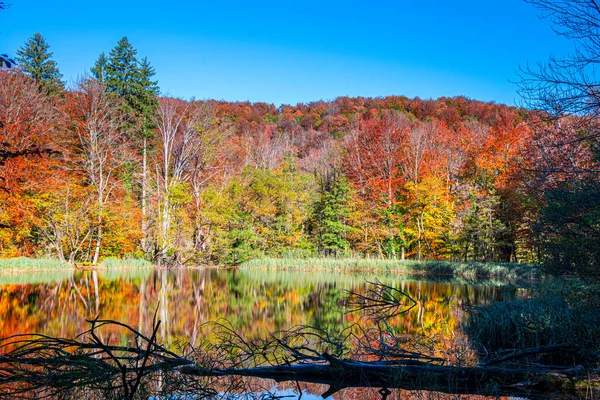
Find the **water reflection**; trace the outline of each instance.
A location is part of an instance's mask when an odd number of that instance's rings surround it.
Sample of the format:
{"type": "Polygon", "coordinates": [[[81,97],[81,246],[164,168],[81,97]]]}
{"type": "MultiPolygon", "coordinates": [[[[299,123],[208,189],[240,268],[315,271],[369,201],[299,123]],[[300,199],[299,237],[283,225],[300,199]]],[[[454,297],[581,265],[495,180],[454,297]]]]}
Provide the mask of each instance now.
{"type": "MultiPolygon", "coordinates": [[[[409,294],[418,304],[411,311],[390,321],[390,326],[396,335],[452,336],[464,315],[464,305],[502,299],[513,294],[517,289],[498,282],[438,281],[411,278],[397,275],[369,275],[283,271],[247,271],[182,269],[172,270],[79,271],[46,274],[0,275],[0,338],[20,333],[40,333],[52,336],[73,337],[89,328],[85,320],[97,317],[123,322],[143,332],[151,332],[154,316],[162,321],[159,341],[170,346],[207,339],[203,324],[210,321],[226,320],[238,334],[246,338],[264,337],[273,332],[303,325],[326,329],[358,323],[367,328],[371,321],[363,319],[359,313],[346,313],[345,292],[364,293],[369,282],[378,279],[409,294]]],[[[334,398],[380,398],[374,389],[348,389],[334,398]]],[[[395,391],[391,398],[457,398],[454,396],[439,396],[431,397],[432,393],[395,391]]],[[[103,331],[104,339],[109,335],[123,344],[131,339],[121,331],[103,331]]],[[[322,393],[326,389],[313,385],[303,385],[310,393],[322,393]]],[[[289,389],[288,383],[279,385],[281,390],[289,389]]]]}
{"type": "Polygon", "coordinates": [[[463,316],[463,305],[500,299],[515,290],[492,283],[474,284],[463,282],[437,282],[413,279],[395,275],[371,276],[275,271],[239,271],[182,269],[178,270],[78,271],[70,273],[0,276],[0,336],[4,337],[18,333],[42,333],[47,335],[71,337],[87,329],[86,319],[99,317],[124,322],[144,332],[151,331],[154,312],[161,321],[160,339],[167,344],[199,340],[202,323],[225,319],[241,334],[248,338],[264,336],[271,332],[299,325],[307,325],[322,328],[358,322],[359,314],[345,314],[344,291],[364,292],[367,280],[379,279],[410,294],[418,303],[416,308],[392,322],[401,334],[429,334],[453,332],[463,316]]]}

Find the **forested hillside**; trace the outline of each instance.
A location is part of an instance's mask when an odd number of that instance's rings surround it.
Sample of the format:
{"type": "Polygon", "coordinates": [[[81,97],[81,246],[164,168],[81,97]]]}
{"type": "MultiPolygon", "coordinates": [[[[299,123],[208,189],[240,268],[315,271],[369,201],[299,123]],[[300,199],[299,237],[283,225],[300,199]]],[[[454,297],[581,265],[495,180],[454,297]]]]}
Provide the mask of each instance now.
{"type": "Polygon", "coordinates": [[[252,258],[267,256],[348,255],[416,259],[535,262],[553,259],[577,263],[577,257],[597,258],[594,241],[563,240],[570,235],[586,238],[585,230],[597,208],[592,191],[585,188],[589,173],[599,164],[595,145],[583,132],[577,117],[547,120],[542,113],[460,97],[431,100],[393,96],[380,98],[344,97],[298,105],[188,100],[160,96],[150,61],[138,57],[134,48],[124,37],[108,55],[102,54],[88,75],[67,89],[42,37],[36,34],[18,53],[18,68],[0,69],[0,256],[52,256],[71,262],[98,262],[101,258],[134,256],[188,263],[236,264],[252,258]]]}

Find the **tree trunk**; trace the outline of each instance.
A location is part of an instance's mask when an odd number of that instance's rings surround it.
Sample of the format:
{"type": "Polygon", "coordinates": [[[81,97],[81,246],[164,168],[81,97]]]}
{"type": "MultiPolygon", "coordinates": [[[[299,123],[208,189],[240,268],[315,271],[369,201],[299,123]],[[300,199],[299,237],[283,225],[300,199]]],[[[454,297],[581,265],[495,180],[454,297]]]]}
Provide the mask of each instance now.
{"type": "Polygon", "coordinates": [[[147,192],[146,188],[147,184],[147,140],[144,136],[143,145],[143,155],[142,184],[141,207],[141,231],[142,229],[141,247],[144,254],[147,255],[148,253],[148,247],[147,243],[148,239],[147,207],[147,192]]]}
{"type": "Polygon", "coordinates": [[[426,365],[391,365],[384,362],[376,363],[368,363],[330,358],[330,364],[298,364],[236,369],[211,370],[189,365],[178,368],[181,373],[197,376],[240,376],[255,377],[279,381],[296,381],[330,385],[330,389],[321,396],[325,398],[344,388],[359,387],[374,387],[397,388],[407,390],[424,390],[458,395],[462,394],[496,396],[513,396],[535,398],[571,398],[575,395],[597,390],[600,385],[600,379],[588,370],[576,368],[566,370],[534,369],[516,369],[493,367],[465,367],[426,365]]]}
{"type": "Polygon", "coordinates": [[[101,246],[102,234],[102,218],[99,214],[98,219],[97,236],[95,249],[92,263],[94,266],[97,265],[98,260],[101,246]]]}

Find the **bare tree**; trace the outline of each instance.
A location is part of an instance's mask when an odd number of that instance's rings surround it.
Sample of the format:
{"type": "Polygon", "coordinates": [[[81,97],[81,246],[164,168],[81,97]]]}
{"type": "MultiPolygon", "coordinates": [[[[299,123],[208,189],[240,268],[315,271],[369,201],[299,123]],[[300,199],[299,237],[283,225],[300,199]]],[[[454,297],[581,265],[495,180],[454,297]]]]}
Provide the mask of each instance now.
{"type": "Polygon", "coordinates": [[[190,160],[191,142],[191,133],[186,124],[186,116],[189,106],[185,101],[173,98],[160,98],[155,124],[158,128],[158,137],[160,141],[160,153],[161,159],[157,161],[157,166],[160,203],[158,212],[159,228],[159,251],[162,258],[166,258],[169,245],[169,232],[171,225],[171,205],[169,195],[174,184],[181,180],[187,164],[190,160]]]}
{"type": "Polygon", "coordinates": [[[95,190],[97,222],[94,251],[92,263],[97,264],[102,244],[103,230],[103,215],[107,204],[117,181],[116,174],[120,157],[116,156],[119,147],[122,143],[124,135],[120,133],[120,122],[113,100],[109,100],[104,86],[96,80],[85,78],[78,85],[78,91],[74,94],[72,108],[74,113],[73,120],[82,157],[81,164],[87,178],[95,190]]]}
{"type": "Polygon", "coordinates": [[[542,17],[550,19],[555,25],[554,29],[557,34],[574,41],[575,49],[572,55],[564,59],[552,57],[545,63],[538,63],[536,67],[525,67],[521,72],[520,92],[528,106],[559,115],[571,114],[580,115],[598,115],[600,102],[599,81],[595,71],[600,59],[600,6],[596,0],[525,0],[540,9],[542,17]]]}
{"type": "Polygon", "coordinates": [[[224,170],[225,149],[222,145],[232,132],[230,126],[219,119],[217,115],[216,105],[211,102],[198,102],[193,105],[193,110],[189,123],[195,132],[194,149],[191,155],[186,179],[190,182],[193,191],[194,205],[194,232],[193,243],[195,251],[206,252],[206,234],[202,216],[202,192],[208,183],[224,170]]]}
{"type": "Polygon", "coordinates": [[[159,225],[160,247],[161,256],[165,258],[170,242],[169,232],[171,227],[173,206],[171,199],[172,190],[178,185],[185,184],[191,186],[196,208],[194,240],[196,249],[202,246],[204,235],[201,230],[200,214],[201,204],[201,191],[210,180],[220,171],[222,150],[220,144],[228,133],[226,126],[219,123],[214,104],[208,103],[193,102],[189,103],[179,99],[169,98],[164,98],[159,101],[158,117],[156,123],[158,127],[159,139],[161,144],[159,176],[160,196],[159,225]]]}
{"type": "Polygon", "coordinates": [[[535,133],[531,154],[534,161],[524,167],[532,174],[531,189],[540,197],[542,206],[537,230],[542,240],[547,264],[553,266],[556,272],[569,272],[578,271],[587,276],[597,275],[597,267],[600,263],[600,236],[598,232],[598,202],[600,187],[598,178],[600,171],[600,77],[597,72],[600,61],[600,3],[595,0],[525,0],[542,11],[542,17],[550,19],[554,24],[556,33],[574,42],[574,52],[566,58],[551,57],[547,62],[522,69],[519,86],[526,105],[541,112],[529,119],[535,133]]]}

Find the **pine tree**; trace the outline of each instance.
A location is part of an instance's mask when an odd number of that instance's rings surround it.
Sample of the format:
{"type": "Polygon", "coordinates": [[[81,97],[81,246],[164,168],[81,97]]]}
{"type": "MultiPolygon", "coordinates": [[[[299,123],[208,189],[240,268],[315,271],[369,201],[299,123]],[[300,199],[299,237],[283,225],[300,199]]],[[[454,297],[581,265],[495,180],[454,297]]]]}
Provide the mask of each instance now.
{"type": "Polygon", "coordinates": [[[106,85],[108,91],[120,96],[124,101],[123,112],[128,116],[134,130],[145,135],[150,128],[150,121],[156,107],[156,97],[159,92],[157,82],[152,80],[155,73],[154,69],[145,57],[140,63],[137,58],[137,52],[125,36],[123,37],[111,51],[108,58],[102,53],[91,70],[94,77],[106,85]]]}
{"type": "Polygon", "coordinates": [[[61,80],[62,76],[55,61],[52,58],[53,53],[49,52],[49,45],[40,33],[35,33],[17,52],[17,61],[23,71],[28,75],[32,77],[37,81],[41,88],[51,94],[56,94],[61,92],[65,89],[61,80]]]}
{"type": "Polygon", "coordinates": [[[138,74],[138,61],[136,57],[137,52],[129,42],[127,38],[123,37],[111,51],[109,54],[108,64],[106,66],[106,85],[108,90],[124,97],[127,103],[131,104],[133,95],[135,97],[137,83],[135,78],[138,74]]]}
{"type": "MultiPolygon", "coordinates": [[[[15,63],[7,54],[0,54],[0,69],[5,67],[9,69],[13,67],[15,63]]],[[[7,6],[4,2],[0,2],[0,10],[7,8],[7,6]]]]}
{"type": "Polygon", "coordinates": [[[155,72],[148,59],[144,58],[139,62],[136,57],[137,52],[124,36],[111,51],[108,58],[102,53],[92,69],[92,74],[106,86],[107,91],[116,95],[122,99],[121,106],[121,112],[128,122],[127,126],[128,134],[141,146],[142,166],[141,197],[142,219],[142,238],[141,247],[146,254],[149,250],[149,227],[147,217],[147,193],[146,188],[148,176],[147,166],[148,140],[152,133],[154,114],[157,108],[157,98],[159,91],[157,82],[152,80],[155,72]]]}
{"type": "Polygon", "coordinates": [[[95,63],[91,70],[92,76],[102,84],[106,84],[106,76],[108,61],[104,52],[100,54],[98,59],[95,63]]]}
{"type": "Polygon", "coordinates": [[[136,83],[137,95],[135,96],[136,102],[134,108],[143,120],[142,131],[142,135],[147,135],[148,131],[152,128],[151,120],[150,116],[154,113],[157,105],[156,99],[159,94],[159,88],[157,82],[151,79],[155,75],[155,71],[146,57],[144,57],[139,64],[136,75],[136,83]]]}

